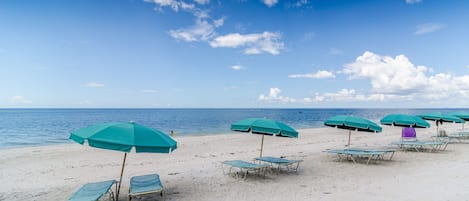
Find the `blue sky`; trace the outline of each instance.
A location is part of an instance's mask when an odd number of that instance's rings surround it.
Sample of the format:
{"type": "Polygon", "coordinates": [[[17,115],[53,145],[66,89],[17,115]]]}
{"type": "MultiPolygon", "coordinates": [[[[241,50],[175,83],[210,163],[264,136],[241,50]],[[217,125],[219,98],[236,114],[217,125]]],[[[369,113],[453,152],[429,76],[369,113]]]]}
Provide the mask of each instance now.
{"type": "Polygon", "coordinates": [[[144,108],[231,108],[260,107],[265,108],[394,107],[469,107],[469,1],[457,0],[451,2],[435,0],[294,0],[290,1],[274,0],[125,0],[74,1],[52,0],[2,0],[0,4],[0,108],[32,107],[111,108],[117,107],[144,108]]]}

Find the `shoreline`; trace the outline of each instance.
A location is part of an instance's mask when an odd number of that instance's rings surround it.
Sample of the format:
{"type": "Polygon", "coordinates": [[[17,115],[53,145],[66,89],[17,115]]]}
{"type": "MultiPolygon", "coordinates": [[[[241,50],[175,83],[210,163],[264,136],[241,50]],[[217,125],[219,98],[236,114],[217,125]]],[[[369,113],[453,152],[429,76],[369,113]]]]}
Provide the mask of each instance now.
{"type": "MultiPolygon", "coordinates": [[[[128,154],[122,185],[120,200],[126,200],[130,177],[153,173],[158,173],[166,190],[168,200],[222,200],[227,201],[242,200],[255,201],[271,200],[275,201],[288,200],[298,201],[315,199],[323,201],[346,200],[363,200],[367,201],[378,200],[389,201],[397,199],[406,201],[421,200],[437,201],[444,200],[466,200],[469,195],[467,191],[469,144],[450,144],[446,151],[435,153],[397,152],[392,161],[383,161],[376,164],[354,164],[346,161],[338,162],[336,156],[324,152],[328,149],[345,147],[348,131],[334,128],[326,128],[301,129],[298,138],[265,137],[264,148],[264,155],[303,160],[297,173],[268,174],[265,178],[249,177],[244,181],[224,175],[221,162],[225,160],[251,160],[259,155],[260,135],[245,134],[194,136],[179,136],[175,138],[178,143],[178,149],[169,154],[133,153],[128,154]]],[[[65,200],[82,185],[86,183],[118,178],[123,158],[123,152],[104,150],[72,143],[57,145],[8,149],[0,151],[0,200],[65,200]]],[[[399,139],[400,127],[383,127],[383,133],[352,132],[352,147],[386,147],[391,142],[399,139]]],[[[430,129],[418,129],[418,138],[428,139],[434,130],[430,129]]],[[[448,129],[459,129],[459,125],[448,125],[448,129]]]]}

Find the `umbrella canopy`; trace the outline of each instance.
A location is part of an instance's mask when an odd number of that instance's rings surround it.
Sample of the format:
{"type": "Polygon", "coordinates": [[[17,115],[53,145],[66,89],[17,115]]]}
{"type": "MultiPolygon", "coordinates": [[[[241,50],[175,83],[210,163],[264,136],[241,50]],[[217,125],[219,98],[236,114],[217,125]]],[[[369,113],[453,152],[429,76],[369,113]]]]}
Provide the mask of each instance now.
{"type": "Polygon", "coordinates": [[[289,137],[298,138],[298,132],[291,127],[281,122],[269,119],[263,118],[249,118],[242,120],[238,121],[231,124],[231,130],[235,131],[244,132],[250,132],[253,134],[262,134],[261,146],[260,157],[262,157],[263,143],[264,139],[264,135],[269,135],[285,137],[289,137]]]}
{"type": "Polygon", "coordinates": [[[169,153],[173,151],[177,148],[177,142],[166,134],[160,131],[140,125],[134,122],[122,123],[116,122],[118,123],[108,123],[98,124],[77,130],[72,132],[69,138],[78,143],[83,145],[86,140],[89,146],[98,148],[125,152],[124,156],[116,199],[118,199],[124,168],[127,152],[130,152],[133,147],[137,153],[141,152],[160,153],[169,153]]]}
{"type": "Polygon", "coordinates": [[[458,117],[467,121],[468,119],[469,121],[469,112],[464,112],[460,111],[462,112],[458,112],[450,113],[449,115],[458,117]]]}
{"type": "Polygon", "coordinates": [[[380,123],[384,125],[391,125],[407,127],[415,127],[426,128],[430,127],[430,124],[426,121],[424,120],[420,117],[411,115],[403,114],[389,114],[380,120],[380,123]]]}
{"type": "Polygon", "coordinates": [[[355,130],[369,132],[380,132],[382,131],[382,127],[381,127],[375,123],[367,119],[358,117],[343,115],[339,115],[330,118],[325,121],[323,125],[349,130],[348,146],[350,146],[350,142],[351,130],[355,130]]]}
{"type": "Polygon", "coordinates": [[[427,113],[429,114],[418,115],[424,119],[428,120],[432,120],[436,122],[436,127],[437,125],[436,131],[437,129],[437,135],[439,132],[439,123],[437,122],[440,122],[440,124],[443,122],[463,123],[466,121],[458,117],[450,115],[439,113],[427,113]]]}
{"type": "Polygon", "coordinates": [[[417,115],[424,119],[438,121],[448,122],[461,123],[465,123],[465,120],[462,119],[458,117],[451,115],[444,114],[440,113],[427,113],[429,114],[417,115]]]}

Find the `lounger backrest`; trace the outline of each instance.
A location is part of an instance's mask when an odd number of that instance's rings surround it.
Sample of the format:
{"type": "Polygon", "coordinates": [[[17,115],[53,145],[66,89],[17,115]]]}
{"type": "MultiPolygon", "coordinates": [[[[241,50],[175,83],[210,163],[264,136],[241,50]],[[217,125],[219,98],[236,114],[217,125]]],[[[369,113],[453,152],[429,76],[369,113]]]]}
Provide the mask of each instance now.
{"type": "Polygon", "coordinates": [[[402,130],[402,140],[409,141],[413,141],[417,140],[417,138],[415,128],[411,127],[404,127],[402,130]]]}

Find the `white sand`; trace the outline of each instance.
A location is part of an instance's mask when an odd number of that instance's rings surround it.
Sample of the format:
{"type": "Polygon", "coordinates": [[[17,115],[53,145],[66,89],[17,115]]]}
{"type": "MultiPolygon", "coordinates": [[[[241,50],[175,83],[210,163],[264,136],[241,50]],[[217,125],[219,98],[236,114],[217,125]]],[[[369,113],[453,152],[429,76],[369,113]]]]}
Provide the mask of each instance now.
{"type": "MultiPolygon", "coordinates": [[[[273,156],[282,156],[304,160],[297,174],[270,174],[265,178],[248,177],[245,181],[223,175],[221,161],[234,159],[251,160],[259,155],[260,135],[240,134],[194,137],[177,137],[178,149],[170,154],[143,154],[129,153],[127,160],[120,200],[126,200],[127,196],[129,180],[131,176],[153,173],[159,173],[167,192],[167,200],[190,200],[194,201],[211,200],[233,201],[246,200],[271,200],[275,201],[320,200],[342,201],[347,200],[381,201],[432,200],[436,201],[449,200],[469,200],[469,144],[450,144],[445,152],[433,153],[397,152],[392,161],[384,161],[377,164],[354,164],[350,162],[338,162],[336,157],[323,151],[333,148],[343,148],[347,138],[347,131],[333,128],[301,130],[298,139],[272,137],[265,137],[264,155],[273,156]]],[[[118,178],[124,153],[98,149],[71,143],[63,145],[0,150],[0,200],[65,200],[82,185],[88,182],[99,181],[118,178]]],[[[352,147],[384,147],[399,139],[401,129],[385,126],[383,133],[378,134],[359,132],[352,132],[352,147]]],[[[419,138],[429,139],[435,128],[417,130],[419,138]]],[[[445,123],[446,130],[454,130],[462,126],[445,123]]]]}

